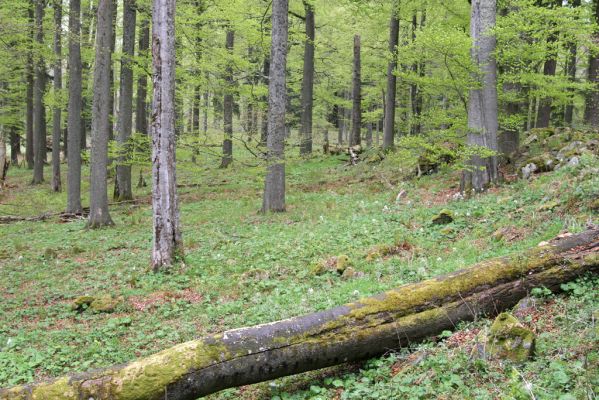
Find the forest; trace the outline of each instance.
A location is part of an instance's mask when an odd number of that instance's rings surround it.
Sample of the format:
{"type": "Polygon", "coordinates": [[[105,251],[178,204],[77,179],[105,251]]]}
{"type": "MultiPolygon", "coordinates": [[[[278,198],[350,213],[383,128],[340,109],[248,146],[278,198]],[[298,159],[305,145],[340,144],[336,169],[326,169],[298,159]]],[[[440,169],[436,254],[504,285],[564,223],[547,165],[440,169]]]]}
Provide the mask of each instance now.
{"type": "Polygon", "coordinates": [[[596,399],[599,392],[599,0],[0,0],[0,400],[168,400],[521,399],[596,399]]]}

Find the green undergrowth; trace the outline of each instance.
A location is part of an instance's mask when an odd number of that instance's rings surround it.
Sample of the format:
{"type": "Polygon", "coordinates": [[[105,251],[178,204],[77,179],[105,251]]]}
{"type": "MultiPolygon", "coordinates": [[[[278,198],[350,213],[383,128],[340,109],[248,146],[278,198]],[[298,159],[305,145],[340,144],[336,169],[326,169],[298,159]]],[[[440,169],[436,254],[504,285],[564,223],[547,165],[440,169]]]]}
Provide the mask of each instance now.
{"type": "MultiPolygon", "coordinates": [[[[151,274],[148,270],[151,241],[150,188],[135,188],[136,203],[110,206],[115,228],[87,231],[82,220],[62,224],[56,216],[42,222],[17,222],[0,227],[0,387],[125,362],[209,333],[276,320],[328,308],[401,285],[453,271],[488,258],[509,254],[538,244],[564,231],[579,232],[596,217],[592,202],[599,197],[599,161],[594,156],[583,156],[579,165],[536,176],[531,180],[507,183],[480,196],[465,200],[457,198],[459,175],[446,168],[436,174],[405,182],[390,182],[394,166],[389,163],[348,166],[344,156],[289,160],[287,167],[288,210],[285,214],[259,215],[264,169],[247,156],[227,170],[218,170],[216,161],[193,164],[188,153],[181,152],[178,167],[185,260],[169,274],[151,274]],[[71,308],[77,296],[110,296],[118,302],[111,314],[71,308]],[[332,271],[314,275],[312,266],[345,254],[356,273],[349,278],[332,271]],[[443,210],[450,210],[454,222],[436,226],[431,220],[443,210]],[[399,250],[373,257],[373,248],[398,245],[399,250]],[[402,189],[407,193],[396,203],[396,196],[402,189]]],[[[7,189],[0,199],[0,215],[32,216],[63,211],[66,194],[54,194],[46,187],[30,187],[31,170],[10,169],[7,189]]],[[[232,389],[213,398],[239,398],[241,392],[232,389]]],[[[322,382],[326,394],[314,393],[305,396],[328,396],[332,390],[322,382]]],[[[392,362],[387,358],[374,362],[386,365],[392,362]]],[[[132,176],[140,174],[137,166],[132,176]]]]}

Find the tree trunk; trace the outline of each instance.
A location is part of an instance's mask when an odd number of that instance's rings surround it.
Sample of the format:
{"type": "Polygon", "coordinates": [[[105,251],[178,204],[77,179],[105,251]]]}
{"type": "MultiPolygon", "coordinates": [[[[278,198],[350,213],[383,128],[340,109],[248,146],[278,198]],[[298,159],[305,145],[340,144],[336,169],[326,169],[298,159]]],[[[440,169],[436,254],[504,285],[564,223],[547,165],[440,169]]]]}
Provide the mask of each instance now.
{"type": "Polygon", "coordinates": [[[250,384],[379,355],[393,349],[406,347],[447,330],[453,330],[458,322],[474,320],[480,316],[493,316],[514,306],[535,287],[545,287],[559,292],[561,285],[586,273],[599,271],[599,231],[593,230],[540,247],[510,256],[485,261],[475,266],[419,283],[405,285],[378,295],[331,309],[267,324],[233,330],[177,345],[154,355],[125,365],[36,384],[26,385],[0,391],[0,400],[43,398],[43,394],[52,393],[55,400],[71,400],[93,398],[109,393],[112,400],[158,399],[177,400],[190,400],[227,388],[250,384]]]}
{"type": "Polygon", "coordinates": [[[315,25],[314,6],[306,1],[304,1],[305,15],[305,29],[306,31],[304,57],[302,86],[301,91],[301,104],[302,108],[301,123],[301,132],[300,155],[308,155],[312,153],[313,142],[312,138],[313,120],[313,101],[314,79],[314,59],[315,25]]]}
{"type": "MultiPolygon", "coordinates": [[[[588,77],[589,83],[591,83],[593,87],[588,93],[586,97],[585,118],[585,123],[592,126],[594,128],[599,128],[599,51],[595,51],[589,58],[588,77]]],[[[593,3],[595,13],[594,15],[595,23],[599,24],[599,0],[594,0],[593,3]]],[[[599,42],[599,30],[594,32],[594,38],[595,42],[599,42]]]]}
{"type": "MultiPolygon", "coordinates": [[[[267,144],[268,130],[268,94],[262,98],[263,104],[264,102],[267,110],[262,113],[261,124],[261,135],[260,144],[264,146],[268,145],[267,144]]],[[[263,82],[265,86],[269,86],[270,62],[269,57],[265,57],[263,64],[263,82]]]]}
{"type": "Polygon", "coordinates": [[[67,130],[67,145],[68,149],[67,154],[68,161],[67,182],[67,202],[66,213],[79,214],[82,212],[81,198],[81,156],[82,120],[81,116],[82,112],[82,67],[80,49],[80,34],[81,30],[80,19],[80,0],[70,0],[69,15],[69,88],[67,130]]]}
{"type": "MultiPolygon", "coordinates": [[[[136,16],[136,7],[135,0],[124,0],[123,5],[123,31],[121,68],[120,83],[119,108],[117,126],[117,140],[119,144],[123,149],[127,149],[127,143],[131,135],[132,126],[133,84],[133,73],[132,66],[134,54],[135,40],[136,16]]],[[[133,199],[131,171],[131,166],[121,164],[125,161],[125,157],[120,157],[116,169],[115,189],[114,198],[118,201],[125,201],[133,199]]]]}
{"type": "MultiPolygon", "coordinates": [[[[111,57],[109,79],[110,83],[109,112],[109,126],[108,137],[109,141],[114,140],[115,107],[114,72],[114,66],[111,57]]],[[[112,17],[111,38],[111,42],[110,51],[112,55],[115,51],[116,43],[116,35],[117,15],[118,9],[117,0],[112,0],[112,17]]],[[[109,163],[112,163],[112,160],[109,160],[109,163]]]]}
{"type": "MultiPolygon", "coordinates": [[[[577,44],[576,40],[575,40],[568,44],[568,48],[569,54],[568,56],[566,72],[570,82],[576,82],[577,68],[578,59],[577,48],[577,44]]],[[[573,121],[574,107],[573,100],[568,104],[566,106],[564,116],[564,121],[566,124],[571,126],[573,121]]],[[[581,0],[573,0],[571,4],[572,8],[577,8],[581,6],[581,0]]]]}
{"type": "MultiPolygon", "coordinates": [[[[548,50],[547,57],[544,64],[543,71],[544,76],[548,76],[550,77],[555,76],[557,67],[558,51],[557,49],[553,49],[555,43],[558,39],[558,33],[553,33],[547,38],[548,50]]],[[[542,128],[549,127],[551,121],[552,107],[552,99],[548,97],[541,98],[535,127],[542,128]]],[[[549,6],[560,7],[562,4],[562,0],[554,0],[549,2],[549,6]]],[[[550,26],[550,29],[555,29],[555,26],[550,26]]]]}
{"type": "Polygon", "coordinates": [[[43,99],[46,83],[46,72],[44,59],[40,51],[44,43],[43,21],[45,8],[45,0],[35,0],[35,20],[36,42],[39,47],[38,51],[35,55],[35,72],[33,102],[33,137],[34,159],[33,184],[41,184],[44,180],[43,169],[46,158],[46,132],[45,113],[43,99]]]}
{"type": "Polygon", "coordinates": [[[202,130],[204,138],[207,139],[208,129],[208,118],[209,98],[209,92],[205,91],[203,95],[204,104],[203,105],[203,126],[202,130]]]}
{"type": "Polygon", "coordinates": [[[10,133],[11,160],[11,162],[15,167],[18,166],[19,158],[20,153],[21,155],[21,137],[18,132],[16,127],[12,126],[10,133]]]}
{"type": "Polygon", "coordinates": [[[285,174],[284,151],[286,131],[285,119],[287,98],[286,91],[286,73],[288,30],[288,0],[274,0],[272,7],[272,32],[271,61],[269,77],[267,157],[267,173],[263,198],[262,212],[285,212],[285,174]]]}
{"type": "Polygon", "coordinates": [[[399,35],[399,3],[393,5],[394,9],[390,22],[389,55],[390,59],[388,64],[387,73],[387,86],[385,104],[383,138],[383,148],[388,149],[394,147],[395,123],[395,112],[396,94],[397,78],[395,74],[397,67],[397,50],[399,35]]]}
{"type": "Polygon", "coordinates": [[[352,131],[350,141],[350,146],[361,145],[361,126],[362,122],[361,99],[361,53],[360,36],[355,34],[354,39],[354,54],[353,77],[353,83],[352,98],[353,102],[352,115],[352,131]]]}
{"type": "MultiPolygon", "coordinates": [[[[226,168],[233,162],[233,144],[232,140],[233,136],[233,113],[234,101],[233,96],[234,84],[233,69],[231,65],[232,61],[231,59],[226,68],[225,78],[226,82],[225,92],[223,102],[223,121],[224,125],[223,156],[221,162],[220,168],[226,168]]],[[[226,36],[226,47],[229,57],[232,57],[234,46],[234,31],[228,29],[226,36]]]]}
{"type": "MultiPolygon", "coordinates": [[[[147,74],[143,71],[141,71],[138,76],[137,85],[136,112],[136,131],[145,135],[149,134],[148,133],[147,106],[147,74]]],[[[138,57],[144,57],[149,48],[149,36],[150,24],[148,19],[145,17],[141,20],[140,27],[140,35],[138,43],[138,57]]]]}
{"type": "Polygon", "coordinates": [[[0,134],[0,192],[3,190],[9,163],[7,155],[5,138],[3,134],[0,134]]]}
{"type": "Polygon", "coordinates": [[[168,269],[182,252],[182,239],[179,222],[179,210],[176,187],[175,85],[175,0],[154,0],[152,18],[153,94],[151,126],[152,138],[153,183],[152,192],[153,214],[153,235],[152,266],[154,271],[168,269]]]}
{"type": "MultiPolygon", "coordinates": [[[[468,105],[468,132],[467,145],[477,148],[483,148],[493,151],[498,151],[497,135],[498,129],[497,69],[494,54],[497,39],[489,32],[494,28],[496,19],[496,0],[473,0],[471,8],[472,12],[471,21],[471,34],[473,45],[471,52],[472,62],[480,69],[476,76],[482,88],[471,89],[468,105]]],[[[470,168],[463,173],[461,191],[469,194],[471,190],[481,193],[490,183],[496,183],[498,179],[498,173],[497,156],[484,157],[480,155],[473,155],[469,162],[470,168]]]]}
{"type": "Polygon", "coordinates": [[[112,20],[113,6],[111,0],[99,0],[97,14],[96,52],[94,74],[92,114],[92,137],[90,179],[90,212],[88,224],[88,228],[97,228],[113,224],[108,207],[107,180],[108,148],[108,141],[110,132],[111,76],[111,64],[112,20]]]}
{"type": "MultiPolygon", "coordinates": [[[[53,169],[52,188],[53,192],[60,192],[62,189],[60,167],[60,142],[62,134],[61,121],[61,106],[59,105],[54,107],[53,114],[53,130],[52,153],[52,165],[53,169]]],[[[55,94],[60,94],[62,89],[62,47],[61,43],[62,27],[62,4],[61,0],[54,0],[54,19],[55,25],[54,50],[56,58],[54,68],[54,88],[55,94]]]]}
{"type": "Polygon", "coordinates": [[[26,97],[26,134],[25,138],[26,150],[25,156],[28,169],[33,169],[34,165],[33,129],[33,107],[34,85],[34,70],[33,47],[35,38],[34,19],[34,0],[30,0],[28,7],[28,20],[30,28],[29,31],[26,67],[26,80],[27,84],[26,97]]]}

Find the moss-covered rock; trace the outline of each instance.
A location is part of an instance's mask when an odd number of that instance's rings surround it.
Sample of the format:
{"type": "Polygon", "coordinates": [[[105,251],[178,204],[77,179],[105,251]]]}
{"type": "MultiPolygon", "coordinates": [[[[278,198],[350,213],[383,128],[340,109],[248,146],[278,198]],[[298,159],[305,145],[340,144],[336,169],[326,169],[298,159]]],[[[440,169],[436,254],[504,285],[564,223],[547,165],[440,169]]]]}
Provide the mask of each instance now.
{"type": "Polygon", "coordinates": [[[109,295],[103,295],[105,296],[96,297],[89,306],[89,309],[97,313],[110,313],[114,311],[118,304],[118,300],[109,295]]]}
{"type": "Polygon", "coordinates": [[[342,274],[343,274],[346,269],[351,266],[351,259],[346,255],[341,255],[337,257],[336,268],[337,273],[342,274]]]}
{"type": "Polygon", "coordinates": [[[533,356],[535,347],[535,334],[520,323],[518,319],[508,312],[499,314],[495,320],[490,329],[487,340],[486,347],[486,351],[487,355],[493,358],[507,359],[519,363],[524,362],[533,356]]]}
{"type": "Polygon", "coordinates": [[[438,214],[432,218],[432,223],[436,225],[445,225],[450,223],[454,221],[454,217],[452,212],[450,210],[444,209],[438,214]]]}
{"type": "Polygon", "coordinates": [[[89,296],[85,295],[87,296],[80,296],[76,298],[73,302],[71,306],[72,309],[76,311],[82,311],[88,308],[95,299],[93,296],[89,296]]]}

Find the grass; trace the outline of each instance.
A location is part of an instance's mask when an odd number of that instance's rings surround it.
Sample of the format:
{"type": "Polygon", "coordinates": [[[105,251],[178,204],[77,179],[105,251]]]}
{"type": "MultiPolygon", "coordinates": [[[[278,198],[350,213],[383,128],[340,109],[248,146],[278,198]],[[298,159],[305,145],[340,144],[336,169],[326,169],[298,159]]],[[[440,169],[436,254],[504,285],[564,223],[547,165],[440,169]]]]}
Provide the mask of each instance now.
{"type": "MultiPolygon", "coordinates": [[[[23,222],[0,226],[0,387],[124,362],[209,333],[281,319],[331,307],[405,283],[417,281],[464,267],[478,261],[531,247],[564,231],[579,232],[595,216],[588,206],[599,195],[598,158],[585,155],[580,165],[541,175],[530,181],[517,181],[468,200],[453,200],[459,179],[452,170],[395,185],[380,177],[393,174],[394,165],[388,162],[347,167],[342,157],[315,157],[308,160],[290,160],[287,167],[288,213],[259,215],[264,168],[238,162],[230,170],[220,170],[206,160],[197,165],[185,160],[191,157],[182,150],[178,166],[183,234],[186,261],[170,274],[151,274],[148,269],[151,244],[151,210],[148,187],[135,190],[138,203],[111,206],[115,228],[86,231],[84,220],[60,224],[56,217],[44,222],[23,222]],[[71,304],[77,296],[109,294],[120,300],[114,313],[105,314],[72,311],[71,304]],[[311,266],[344,253],[360,275],[349,280],[332,273],[314,275],[311,266]],[[366,257],[373,247],[398,241],[410,243],[411,251],[369,261],[366,257]],[[430,220],[443,209],[449,209],[456,219],[447,226],[434,226],[430,220]],[[401,187],[408,193],[397,205],[395,198],[401,187]]],[[[371,379],[369,374],[382,374],[407,353],[372,361],[341,386],[314,373],[251,388],[224,391],[213,398],[392,398],[388,397],[360,397],[361,390],[372,391],[380,381],[394,387],[398,374],[385,380],[371,379]],[[318,389],[288,393],[283,384],[303,386],[315,380],[318,389]]],[[[28,216],[64,210],[65,193],[53,194],[47,186],[29,186],[30,170],[10,169],[7,189],[0,198],[0,214],[28,216]]],[[[423,397],[438,397],[466,384],[468,374],[476,374],[465,358],[427,344],[422,348],[439,364],[444,356],[451,365],[456,364],[463,383],[426,386],[423,397]]],[[[580,300],[558,300],[576,309],[576,301],[583,301],[587,311],[597,304],[596,297],[580,300]]],[[[482,392],[496,393],[498,389],[481,377],[482,392]]],[[[512,369],[492,372],[516,383],[512,369]]],[[[499,397],[510,398],[510,388],[499,389],[499,397]]],[[[417,387],[406,376],[401,387],[417,387]]],[[[549,350],[543,359],[550,363],[554,358],[549,350]]],[[[575,374],[576,367],[567,366],[566,374],[575,374]]],[[[85,183],[83,204],[88,203],[85,183]]],[[[442,366],[436,376],[443,381],[442,366]]],[[[563,329],[578,329],[576,324],[563,329]]]]}

